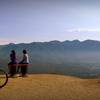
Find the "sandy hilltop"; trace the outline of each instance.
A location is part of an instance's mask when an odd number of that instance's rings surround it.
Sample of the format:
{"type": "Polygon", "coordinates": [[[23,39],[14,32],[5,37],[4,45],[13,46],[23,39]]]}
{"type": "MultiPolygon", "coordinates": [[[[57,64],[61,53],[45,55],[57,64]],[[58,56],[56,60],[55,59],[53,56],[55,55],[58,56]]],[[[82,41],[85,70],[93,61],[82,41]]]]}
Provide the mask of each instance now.
{"type": "Polygon", "coordinates": [[[82,79],[75,77],[59,75],[47,74],[34,74],[32,75],[27,75],[29,76],[25,78],[19,77],[13,78],[9,78],[9,82],[8,83],[5,87],[0,89],[0,100],[100,100],[100,78],[94,79],[82,79]]]}

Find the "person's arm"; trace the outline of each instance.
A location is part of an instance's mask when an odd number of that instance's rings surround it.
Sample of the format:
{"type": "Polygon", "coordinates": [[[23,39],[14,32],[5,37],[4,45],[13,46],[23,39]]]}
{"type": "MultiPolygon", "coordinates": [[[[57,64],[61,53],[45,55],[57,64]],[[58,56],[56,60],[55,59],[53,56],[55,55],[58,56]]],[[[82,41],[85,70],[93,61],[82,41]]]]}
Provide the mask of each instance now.
{"type": "Polygon", "coordinates": [[[23,58],[21,62],[22,63],[26,60],[26,56],[24,55],[23,54],[23,58]]]}

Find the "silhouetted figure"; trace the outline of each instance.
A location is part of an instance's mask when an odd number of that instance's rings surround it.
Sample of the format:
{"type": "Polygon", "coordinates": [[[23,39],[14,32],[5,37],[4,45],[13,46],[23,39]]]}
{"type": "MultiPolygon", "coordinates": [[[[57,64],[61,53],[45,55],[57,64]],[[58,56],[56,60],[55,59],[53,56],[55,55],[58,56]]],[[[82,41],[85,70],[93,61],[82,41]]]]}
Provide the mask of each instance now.
{"type": "Polygon", "coordinates": [[[19,66],[18,65],[18,69],[17,72],[21,67],[21,71],[22,77],[26,76],[27,72],[27,68],[29,63],[29,57],[27,52],[24,48],[23,53],[23,58],[21,62],[18,64],[22,64],[19,66]]]}
{"type": "Polygon", "coordinates": [[[16,66],[17,62],[15,50],[12,50],[10,56],[10,63],[8,63],[8,65],[10,77],[13,77],[16,73],[16,66]]]}

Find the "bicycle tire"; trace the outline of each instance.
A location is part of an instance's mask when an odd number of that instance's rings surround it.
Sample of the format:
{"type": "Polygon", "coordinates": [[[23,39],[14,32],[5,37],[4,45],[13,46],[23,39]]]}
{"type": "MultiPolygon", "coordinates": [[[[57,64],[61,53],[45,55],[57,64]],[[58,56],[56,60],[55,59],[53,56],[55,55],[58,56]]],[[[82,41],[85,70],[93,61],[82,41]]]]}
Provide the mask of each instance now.
{"type": "Polygon", "coordinates": [[[6,85],[8,81],[8,75],[4,70],[0,69],[0,88],[4,87],[6,85]]]}

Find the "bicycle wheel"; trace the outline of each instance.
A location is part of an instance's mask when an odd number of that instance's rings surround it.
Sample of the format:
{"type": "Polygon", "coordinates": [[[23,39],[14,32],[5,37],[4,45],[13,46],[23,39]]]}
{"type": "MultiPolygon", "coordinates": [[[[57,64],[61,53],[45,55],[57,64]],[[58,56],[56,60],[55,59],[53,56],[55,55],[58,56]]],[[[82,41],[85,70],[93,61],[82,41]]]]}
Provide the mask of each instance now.
{"type": "Polygon", "coordinates": [[[0,69],[0,88],[4,87],[8,81],[8,76],[6,72],[4,70],[0,69]]]}

